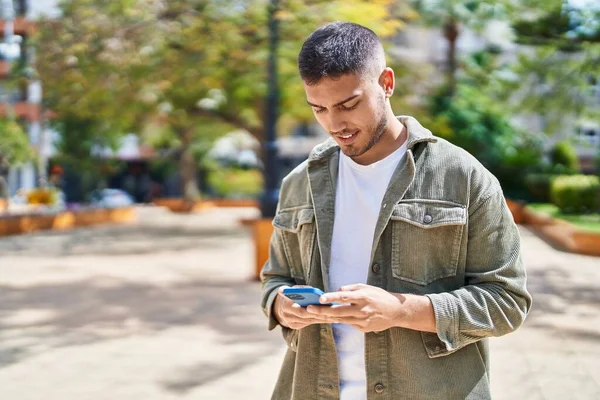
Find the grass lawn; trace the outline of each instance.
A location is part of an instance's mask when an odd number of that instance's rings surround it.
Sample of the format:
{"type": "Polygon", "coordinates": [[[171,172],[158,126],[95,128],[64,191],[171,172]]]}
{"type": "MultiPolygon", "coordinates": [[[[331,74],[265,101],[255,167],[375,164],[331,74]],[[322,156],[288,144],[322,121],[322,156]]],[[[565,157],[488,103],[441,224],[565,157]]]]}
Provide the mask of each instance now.
{"type": "Polygon", "coordinates": [[[600,213],[590,214],[562,214],[556,205],[545,203],[534,203],[526,205],[537,212],[548,215],[554,218],[565,220],[579,227],[584,230],[593,232],[600,233],[600,213]]]}

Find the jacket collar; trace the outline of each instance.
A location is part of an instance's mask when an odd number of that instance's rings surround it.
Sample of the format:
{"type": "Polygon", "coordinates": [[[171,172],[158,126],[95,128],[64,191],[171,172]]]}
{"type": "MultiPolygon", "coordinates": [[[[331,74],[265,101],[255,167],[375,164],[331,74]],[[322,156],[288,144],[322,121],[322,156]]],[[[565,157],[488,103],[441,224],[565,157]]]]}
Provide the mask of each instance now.
{"type": "MultiPolygon", "coordinates": [[[[436,142],[437,140],[430,131],[422,126],[414,117],[408,116],[397,116],[398,120],[406,126],[408,133],[407,149],[412,149],[415,144],[422,142],[436,142]]],[[[308,159],[310,161],[323,159],[328,157],[339,150],[339,147],[333,138],[329,138],[329,139],[315,147],[311,152],[308,159]]]]}

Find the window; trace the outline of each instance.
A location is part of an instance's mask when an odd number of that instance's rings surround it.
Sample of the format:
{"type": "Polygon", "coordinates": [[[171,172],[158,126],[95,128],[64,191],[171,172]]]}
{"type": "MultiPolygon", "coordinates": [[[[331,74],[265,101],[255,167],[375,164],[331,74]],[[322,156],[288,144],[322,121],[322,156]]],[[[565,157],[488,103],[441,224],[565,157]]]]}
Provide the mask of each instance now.
{"type": "Polygon", "coordinates": [[[20,17],[26,16],[28,9],[28,1],[26,0],[15,0],[14,3],[15,11],[17,16],[22,16],[20,17]]]}
{"type": "Polygon", "coordinates": [[[584,142],[593,145],[600,146],[600,126],[593,127],[587,126],[579,126],[576,131],[578,137],[584,142]]]}

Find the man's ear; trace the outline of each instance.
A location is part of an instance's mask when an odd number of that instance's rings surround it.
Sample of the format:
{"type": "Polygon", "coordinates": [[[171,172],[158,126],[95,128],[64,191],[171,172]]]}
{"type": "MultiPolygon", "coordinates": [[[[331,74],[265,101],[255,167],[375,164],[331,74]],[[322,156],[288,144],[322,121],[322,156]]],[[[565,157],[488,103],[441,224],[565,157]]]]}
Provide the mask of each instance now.
{"type": "Polygon", "coordinates": [[[392,69],[388,67],[386,67],[380,76],[379,82],[381,87],[384,91],[386,98],[390,98],[393,94],[395,86],[395,77],[394,73],[392,69]]]}

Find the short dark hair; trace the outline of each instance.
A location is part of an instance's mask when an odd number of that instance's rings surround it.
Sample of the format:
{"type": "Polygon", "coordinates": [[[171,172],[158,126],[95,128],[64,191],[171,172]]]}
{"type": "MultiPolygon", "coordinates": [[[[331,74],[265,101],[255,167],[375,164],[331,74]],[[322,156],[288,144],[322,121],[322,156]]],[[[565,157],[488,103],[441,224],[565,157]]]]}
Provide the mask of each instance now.
{"type": "Polygon", "coordinates": [[[348,73],[363,73],[369,70],[375,60],[379,60],[382,47],[379,37],[371,30],[358,24],[346,22],[333,22],[322,27],[313,32],[305,41],[299,54],[298,61],[300,76],[308,85],[318,84],[324,77],[337,78],[348,73]]]}

